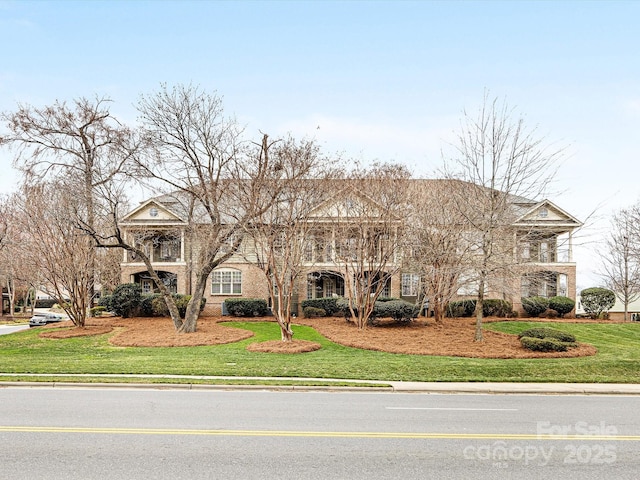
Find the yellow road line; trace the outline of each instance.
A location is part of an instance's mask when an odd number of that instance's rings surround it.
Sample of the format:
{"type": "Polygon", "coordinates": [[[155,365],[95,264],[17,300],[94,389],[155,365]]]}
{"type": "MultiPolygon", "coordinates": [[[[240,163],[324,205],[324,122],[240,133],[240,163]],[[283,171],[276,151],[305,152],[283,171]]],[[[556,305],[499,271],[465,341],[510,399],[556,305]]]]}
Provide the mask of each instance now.
{"type": "Polygon", "coordinates": [[[640,441],[640,436],[604,435],[555,435],[480,433],[476,434],[468,433],[422,433],[400,432],[343,432],[321,431],[290,431],[268,430],[209,430],[175,429],[114,428],[86,427],[53,427],[31,426],[0,426],[0,433],[6,432],[19,433],[68,433],[101,434],[158,435],[228,436],[283,437],[314,437],[337,438],[367,438],[390,439],[464,439],[468,440],[479,439],[524,440],[561,440],[584,441],[640,441]]]}

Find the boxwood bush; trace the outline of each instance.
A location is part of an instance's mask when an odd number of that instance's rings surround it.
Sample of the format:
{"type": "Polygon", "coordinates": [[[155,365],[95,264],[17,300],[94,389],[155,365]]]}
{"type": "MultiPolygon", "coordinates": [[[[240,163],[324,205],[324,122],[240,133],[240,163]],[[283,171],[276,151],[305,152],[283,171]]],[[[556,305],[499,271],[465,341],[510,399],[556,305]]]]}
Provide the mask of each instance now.
{"type": "Polygon", "coordinates": [[[569,345],[566,343],[552,338],[548,338],[522,337],[520,340],[523,347],[529,350],[536,351],[546,352],[555,351],[560,352],[567,351],[569,345]]]}
{"type": "Polygon", "coordinates": [[[530,297],[522,297],[521,301],[523,308],[528,315],[532,317],[537,317],[545,312],[549,307],[549,299],[545,297],[537,296],[530,297]]]}
{"type": "Polygon", "coordinates": [[[395,321],[400,322],[409,322],[415,318],[416,318],[419,312],[419,307],[412,303],[402,300],[390,300],[386,301],[377,301],[374,308],[374,316],[377,318],[391,318],[395,321]]]}
{"type": "Polygon", "coordinates": [[[573,334],[548,327],[534,327],[524,331],[519,334],[519,338],[526,337],[532,337],[541,339],[548,338],[552,338],[564,342],[574,342],[577,340],[573,334]]]}
{"type": "Polygon", "coordinates": [[[149,317],[155,316],[154,309],[154,302],[158,299],[164,303],[160,294],[146,294],[142,296],[140,304],[140,314],[144,316],[149,317]]]}
{"type": "Polygon", "coordinates": [[[267,301],[263,299],[241,298],[232,298],[225,300],[225,304],[226,308],[230,315],[241,317],[257,317],[269,315],[269,311],[267,301]]]}
{"type": "Polygon", "coordinates": [[[323,317],[327,316],[326,312],[324,309],[311,306],[308,306],[303,308],[303,313],[304,317],[309,318],[314,318],[323,317]]]}
{"type": "Polygon", "coordinates": [[[483,303],[483,315],[487,317],[491,316],[500,317],[507,317],[512,315],[513,309],[512,303],[508,301],[500,299],[485,299],[483,303]]]}
{"type": "Polygon", "coordinates": [[[575,301],[565,296],[555,296],[550,298],[549,299],[549,308],[556,311],[561,318],[566,314],[571,312],[575,306],[575,301]]]}
{"type": "MultiPolygon", "coordinates": [[[[376,301],[374,307],[369,323],[374,324],[378,318],[391,318],[395,321],[402,322],[409,322],[419,314],[419,307],[407,301],[398,299],[385,298],[385,301],[376,301]]],[[[339,298],[336,303],[340,314],[349,319],[351,315],[347,299],[339,298]]],[[[353,308],[357,313],[357,308],[353,308]]]]}
{"type": "Polygon", "coordinates": [[[303,300],[300,305],[303,311],[308,307],[312,307],[317,309],[321,309],[325,311],[325,316],[334,316],[338,314],[342,313],[342,311],[338,304],[339,297],[322,297],[324,298],[309,299],[303,300]]]}
{"type": "Polygon", "coordinates": [[[120,284],[115,288],[112,295],[105,296],[100,299],[99,305],[116,314],[125,318],[138,315],[139,313],[141,298],[141,290],[140,285],[134,283],[120,284]]]}
{"type": "Polygon", "coordinates": [[[530,350],[547,352],[550,351],[566,351],[568,348],[577,346],[575,335],[552,328],[546,327],[535,327],[524,331],[519,334],[520,341],[523,347],[530,350]]]}
{"type": "Polygon", "coordinates": [[[447,303],[446,311],[445,313],[447,317],[471,317],[475,311],[476,301],[474,300],[461,300],[447,303]]]}

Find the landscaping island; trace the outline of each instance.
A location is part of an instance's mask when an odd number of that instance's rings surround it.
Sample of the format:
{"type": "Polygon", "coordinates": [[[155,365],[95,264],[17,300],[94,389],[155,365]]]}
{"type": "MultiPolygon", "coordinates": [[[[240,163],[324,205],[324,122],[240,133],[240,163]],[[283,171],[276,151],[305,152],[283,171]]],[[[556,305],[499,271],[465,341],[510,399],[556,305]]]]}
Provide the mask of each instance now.
{"type": "MultiPolygon", "coordinates": [[[[361,349],[403,354],[505,359],[577,357],[595,355],[598,351],[591,345],[581,343],[565,352],[539,352],[524,349],[516,335],[485,330],[483,342],[474,342],[475,318],[448,318],[441,324],[437,324],[430,319],[420,318],[408,324],[386,322],[361,330],[339,317],[321,318],[295,318],[296,324],[312,327],[332,342],[342,345],[361,349]]],[[[257,321],[250,318],[220,317],[203,317],[198,322],[198,332],[186,334],[177,334],[169,318],[130,318],[108,317],[89,319],[85,328],[73,328],[70,322],[44,328],[40,336],[47,338],[66,338],[113,333],[109,340],[112,345],[126,347],[180,347],[214,345],[237,342],[252,337],[254,332],[224,325],[225,321],[257,321]]],[[[249,344],[248,349],[252,351],[279,353],[304,353],[321,347],[317,343],[295,339],[290,343],[273,341],[249,344]]],[[[484,320],[488,323],[503,320],[491,318],[484,320]]],[[[573,319],[555,321],[580,322],[573,319]]]]}

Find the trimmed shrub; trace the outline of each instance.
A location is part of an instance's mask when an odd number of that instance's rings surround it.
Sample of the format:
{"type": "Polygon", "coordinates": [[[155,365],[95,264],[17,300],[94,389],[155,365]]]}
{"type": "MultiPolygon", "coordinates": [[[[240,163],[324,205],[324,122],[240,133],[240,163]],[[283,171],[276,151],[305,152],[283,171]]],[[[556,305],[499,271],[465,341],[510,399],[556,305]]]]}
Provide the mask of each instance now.
{"type": "Polygon", "coordinates": [[[475,310],[476,304],[476,300],[462,300],[458,301],[448,302],[445,313],[446,317],[471,317],[475,310]]]}
{"type": "Polygon", "coordinates": [[[120,284],[115,288],[110,300],[111,304],[111,310],[115,313],[125,318],[137,315],[138,313],[141,300],[141,290],[140,285],[134,283],[120,284]]]}
{"type": "Polygon", "coordinates": [[[106,311],[113,312],[113,296],[111,295],[104,295],[99,298],[97,302],[99,306],[103,306],[106,310],[106,311]]]}
{"type": "Polygon", "coordinates": [[[391,318],[395,321],[400,322],[409,322],[416,318],[419,312],[419,307],[412,303],[402,300],[390,300],[382,302],[376,302],[374,309],[374,316],[378,318],[391,318]]]}
{"type": "Polygon", "coordinates": [[[521,300],[523,308],[528,315],[532,317],[537,317],[546,311],[549,307],[549,301],[546,297],[536,296],[531,297],[522,297],[521,300]]]}
{"type": "MultiPolygon", "coordinates": [[[[513,307],[511,303],[505,300],[499,299],[484,299],[483,304],[483,316],[486,317],[494,316],[501,317],[508,317],[513,315],[513,307]]],[[[448,317],[470,317],[474,314],[476,306],[476,300],[461,300],[448,303],[444,314],[448,317]]]]}
{"type": "Polygon", "coordinates": [[[615,293],[608,289],[595,287],[582,290],[580,294],[582,305],[586,313],[593,319],[601,318],[605,312],[615,305],[615,293]]]}
{"type": "Polygon", "coordinates": [[[519,338],[527,337],[540,338],[538,339],[551,338],[563,342],[576,342],[576,338],[573,334],[552,328],[546,327],[535,327],[524,331],[519,334],[519,338]]]}
{"type": "Polygon", "coordinates": [[[92,307],[89,312],[90,317],[95,317],[99,316],[104,312],[106,311],[106,307],[104,306],[94,306],[96,307],[92,307]]]}
{"type": "Polygon", "coordinates": [[[500,317],[506,317],[510,316],[513,311],[513,307],[511,303],[505,300],[499,299],[485,299],[483,303],[483,315],[487,317],[491,316],[500,317]]]}
{"type": "Polygon", "coordinates": [[[262,299],[240,298],[233,298],[225,300],[226,308],[230,315],[239,317],[266,316],[269,314],[268,306],[266,300],[262,299]]]}
{"type": "Polygon", "coordinates": [[[523,347],[530,350],[535,351],[547,352],[554,351],[560,352],[567,351],[569,346],[567,343],[551,338],[522,337],[520,340],[523,347]]]}
{"type": "MultiPolygon", "coordinates": [[[[159,298],[162,300],[161,294],[146,294],[142,296],[140,304],[140,314],[146,317],[157,316],[154,311],[153,303],[159,298]]],[[[168,316],[168,310],[167,313],[168,316]]]]}
{"type": "MultiPolygon", "coordinates": [[[[383,302],[379,300],[375,302],[374,308],[368,323],[374,324],[377,318],[391,318],[395,321],[408,322],[417,317],[419,312],[419,307],[411,303],[404,300],[389,298],[385,298],[383,302]]],[[[349,309],[348,299],[342,298],[338,298],[336,304],[339,314],[343,315],[347,320],[351,317],[351,313],[349,309]]],[[[353,307],[357,315],[357,308],[353,307]]]]}
{"type": "Polygon", "coordinates": [[[308,299],[301,301],[301,306],[304,313],[305,308],[310,307],[321,309],[325,311],[325,316],[334,316],[341,313],[341,309],[338,304],[339,297],[325,297],[321,298],[313,299],[308,299]]]}
{"type": "MultiPolygon", "coordinates": [[[[153,316],[170,316],[170,312],[162,295],[153,295],[151,302],[153,316]]],[[[181,318],[185,318],[188,304],[192,297],[191,295],[173,294],[173,298],[181,318]]],[[[202,311],[206,303],[206,299],[202,299],[200,309],[202,311]]]]}
{"type": "MultiPolygon", "coordinates": [[[[191,295],[174,294],[174,299],[181,318],[184,318],[186,315],[186,310],[189,302],[191,301],[192,297],[191,295]]],[[[206,299],[202,299],[200,307],[200,311],[202,311],[206,303],[206,299]]]]}
{"type": "Polygon", "coordinates": [[[575,306],[575,301],[565,296],[555,296],[550,298],[549,299],[549,308],[556,311],[561,318],[566,314],[571,312],[575,306]]]}
{"type": "Polygon", "coordinates": [[[303,313],[304,317],[309,318],[325,317],[327,315],[325,310],[321,308],[311,307],[313,306],[308,306],[303,308],[303,313]]]}
{"type": "Polygon", "coordinates": [[[350,317],[350,313],[348,299],[344,298],[340,298],[336,299],[336,305],[337,311],[336,313],[340,315],[345,317],[346,320],[350,317]]]}
{"type": "Polygon", "coordinates": [[[54,299],[36,299],[35,302],[35,308],[43,308],[41,309],[47,308],[51,308],[56,304],[56,300],[54,299]]]}
{"type": "Polygon", "coordinates": [[[161,295],[153,295],[151,299],[151,308],[152,312],[151,316],[158,317],[165,317],[170,315],[168,308],[164,299],[161,295]]]}

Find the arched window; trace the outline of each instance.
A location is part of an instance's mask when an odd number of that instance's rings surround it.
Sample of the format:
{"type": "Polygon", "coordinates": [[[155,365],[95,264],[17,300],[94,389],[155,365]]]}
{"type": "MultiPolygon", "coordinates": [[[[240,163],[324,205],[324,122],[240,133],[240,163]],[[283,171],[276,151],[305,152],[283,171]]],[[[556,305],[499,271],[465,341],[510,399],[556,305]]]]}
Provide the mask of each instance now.
{"type": "Polygon", "coordinates": [[[242,272],[234,269],[219,269],[212,272],[211,276],[212,294],[215,295],[242,295],[242,272]]]}

